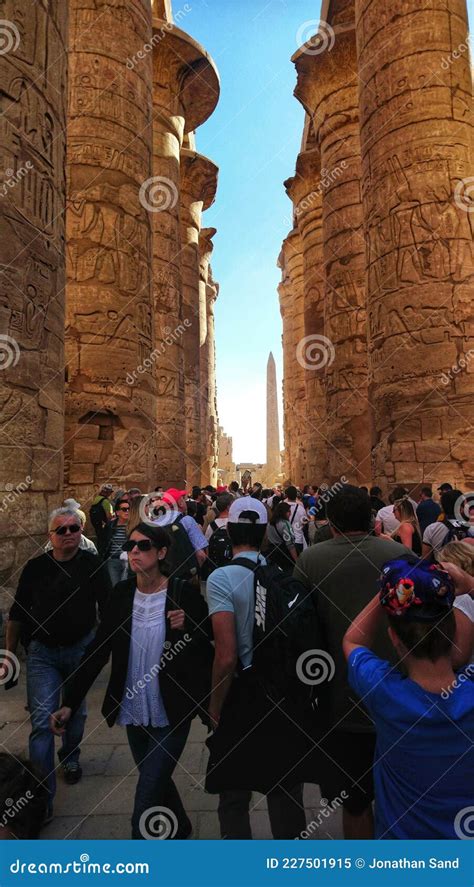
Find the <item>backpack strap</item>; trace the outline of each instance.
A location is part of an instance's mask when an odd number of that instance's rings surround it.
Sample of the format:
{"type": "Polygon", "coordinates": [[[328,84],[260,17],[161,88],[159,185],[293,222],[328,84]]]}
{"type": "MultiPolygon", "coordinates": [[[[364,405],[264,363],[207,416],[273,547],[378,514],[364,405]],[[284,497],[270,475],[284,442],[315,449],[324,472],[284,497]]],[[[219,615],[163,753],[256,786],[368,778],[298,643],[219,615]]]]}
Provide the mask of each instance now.
{"type": "Polygon", "coordinates": [[[173,522],[174,524],[178,524],[181,522],[185,515],[184,515],[181,513],[180,512],[173,522]]]}
{"type": "Polygon", "coordinates": [[[290,525],[292,526],[294,522],[298,508],[298,503],[296,503],[295,506],[292,516],[290,520],[290,525]]]}
{"type": "Polygon", "coordinates": [[[232,560],[231,565],[239,565],[245,567],[253,572],[260,566],[260,563],[244,557],[239,557],[232,560]]]}
{"type": "Polygon", "coordinates": [[[215,532],[219,529],[219,528],[215,520],[214,520],[210,522],[210,525],[214,533],[215,532]]]}

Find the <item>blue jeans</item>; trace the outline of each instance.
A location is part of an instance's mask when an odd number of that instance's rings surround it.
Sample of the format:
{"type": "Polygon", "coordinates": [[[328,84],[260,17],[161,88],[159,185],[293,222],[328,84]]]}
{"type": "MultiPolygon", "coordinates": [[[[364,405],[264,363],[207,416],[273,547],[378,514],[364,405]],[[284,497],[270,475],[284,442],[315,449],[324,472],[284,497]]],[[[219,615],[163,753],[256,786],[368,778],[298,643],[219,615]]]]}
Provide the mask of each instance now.
{"type": "Polygon", "coordinates": [[[118,582],[127,577],[128,569],[128,562],[119,558],[115,558],[109,557],[105,563],[112,585],[115,586],[118,582]]]}
{"type": "MultiPolygon", "coordinates": [[[[132,839],[144,839],[146,835],[146,820],[153,821],[153,808],[158,807],[168,808],[172,815],[169,819],[171,825],[176,824],[174,816],[177,822],[177,831],[174,837],[178,838],[189,829],[190,824],[177,789],[172,779],[173,772],[186,743],[191,724],[190,719],[176,728],[127,725],[127,737],[134,760],[139,772],[132,818],[132,839]],[[150,811],[149,817],[144,816],[141,830],[140,820],[145,811],[150,811]]],[[[164,822],[169,822],[165,812],[164,822]]],[[[151,836],[156,836],[156,832],[151,831],[151,836]]]]}
{"type": "MultiPolygon", "coordinates": [[[[61,689],[67,677],[75,671],[87,646],[94,638],[94,630],[74,645],[62,647],[49,647],[34,638],[29,645],[27,663],[27,694],[32,729],[29,740],[29,757],[38,767],[42,773],[50,794],[50,808],[56,791],[56,783],[54,753],[54,734],[50,731],[49,716],[60,707],[61,689]]],[[[70,720],[62,737],[62,746],[59,752],[60,761],[78,762],[80,753],[79,745],[83,736],[86,717],[86,704],[84,700],[80,707],[70,720]]]]}

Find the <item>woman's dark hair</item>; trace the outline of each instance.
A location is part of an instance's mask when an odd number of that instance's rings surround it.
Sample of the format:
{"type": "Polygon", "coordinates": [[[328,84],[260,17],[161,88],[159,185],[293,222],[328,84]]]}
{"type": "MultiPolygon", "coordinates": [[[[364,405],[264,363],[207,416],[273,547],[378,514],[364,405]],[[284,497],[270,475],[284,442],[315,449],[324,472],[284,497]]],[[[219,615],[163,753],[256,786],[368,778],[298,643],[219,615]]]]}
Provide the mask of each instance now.
{"type": "Polygon", "coordinates": [[[440,502],[441,500],[441,506],[444,513],[447,518],[454,518],[454,510],[456,502],[459,498],[463,496],[462,492],[459,490],[450,490],[441,493],[440,502]]]}
{"type": "Polygon", "coordinates": [[[437,622],[422,622],[410,621],[401,617],[388,617],[390,625],[409,653],[416,659],[427,659],[435,663],[439,658],[449,656],[451,652],[456,630],[456,625],[454,613],[452,610],[442,615],[437,622]]]}
{"type": "Polygon", "coordinates": [[[119,510],[121,505],[124,504],[130,505],[130,502],[128,497],[121,497],[116,501],[114,506],[114,510],[117,511],[119,510]]]}
{"type": "Polygon", "coordinates": [[[158,549],[165,547],[169,549],[171,545],[171,538],[166,529],[158,525],[150,525],[144,522],[140,522],[128,535],[129,540],[133,532],[138,532],[145,536],[153,542],[154,546],[158,549]]]}
{"type": "Polygon", "coordinates": [[[279,501],[275,506],[272,511],[270,519],[270,524],[273,526],[281,520],[286,520],[291,509],[290,504],[283,501],[279,501]]]}
{"type": "Polygon", "coordinates": [[[46,815],[49,795],[47,787],[35,765],[29,760],[4,752],[0,752],[0,807],[5,813],[0,824],[4,826],[18,839],[32,839],[37,838],[46,815]]]}
{"type": "Polygon", "coordinates": [[[326,512],[331,525],[341,534],[352,532],[369,532],[371,527],[371,507],[370,500],[366,492],[355,486],[347,484],[335,493],[326,504],[326,512]]]}

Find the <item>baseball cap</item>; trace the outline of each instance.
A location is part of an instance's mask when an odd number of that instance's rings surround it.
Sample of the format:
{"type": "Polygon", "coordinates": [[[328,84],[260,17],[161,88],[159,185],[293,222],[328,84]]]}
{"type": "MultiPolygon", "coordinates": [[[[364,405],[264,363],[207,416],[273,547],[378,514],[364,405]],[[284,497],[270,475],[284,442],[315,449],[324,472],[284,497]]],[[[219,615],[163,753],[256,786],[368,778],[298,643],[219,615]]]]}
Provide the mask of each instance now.
{"type": "Polygon", "coordinates": [[[452,609],[455,595],[453,581],[447,572],[435,564],[428,565],[425,561],[405,558],[400,558],[386,563],[383,567],[380,582],[380,601],[388,615],[403,618],[409,621],[428,622],[437,620],[452,609]]]}
{"type": "Polygon", "coordinates": [[[437,489],[438,492],[442,492],[451,491],[453,490],[453,486],[449,483],[442,483],[437,489]]]}
{"type": "Polygon", "coordinates": [[[237,523],[264,524],[268,523],[268,515],[267,510],[263,503],[256,499],[249,496],[245,496],[233,501],[229,510],[228,523],[237,523]]]}
{"type": "Polygon", "coordinates": [[[175,504],[182,497],[188,495],[188,490],[180,490],[176,488],[170,488],[163,493],[162,499],[169,504],[175,504]]]}
{"type": "Polygon", "coordinates": [[[101,490],[108,491],[113,491],[114,488],[112,484],[108,483],[102,485],[101,490]]]}

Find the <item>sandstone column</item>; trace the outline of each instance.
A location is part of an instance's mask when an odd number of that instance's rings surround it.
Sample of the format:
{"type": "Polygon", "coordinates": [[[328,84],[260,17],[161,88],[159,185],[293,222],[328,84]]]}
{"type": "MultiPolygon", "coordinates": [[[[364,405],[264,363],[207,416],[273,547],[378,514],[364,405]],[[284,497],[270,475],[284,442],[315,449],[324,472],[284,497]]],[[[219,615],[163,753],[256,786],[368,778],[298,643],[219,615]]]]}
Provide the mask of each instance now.
{"type": "Polygon", "coordinates": [[[280,259],[282,270],[283,286],[288,287],[290,294],[288,302],[292,316],[291,329],[291,344],[290,359],[292,366],[287,388],[285,409],[289,443],[285,442],[285,448],[291,449],[291,481],[297,485],[307,483],[306,443],[307,419],[304,360],[300,359],[301,344],[305,336],[304,321],[303,253],[300,234],[295,226],[288,235],[283,243],[280,259]]]}
{"type": "MultiPolygon", "coordinates": [[[[153,241],[154,315],[158,342],[164,341],[167,330],[178,330],[183,320],[181,269],[182,261],[179,213],[180,157],[184,134],[192,132],[208,118],[216,106],[219,94],[219,80],[214,64],[203,48],[187,34],[169,22],[153,17],[153,176],[157,211],[152,213],[153,241]]],[[[157,360],[158,406],[157,415],[158,437],[158,474],[160,485],[182,486],[186,477],[184,365],[183,336],[175,334],[172,344],[167,346],[157,360]]]]}
{"type": "Polygon", "coordinates": [[[449,481],[462,489],[473,489],[474,467],[470,429],[474,420],[473,377],[474,364],[464,357],[472,345],[473,222],[472,179],[472,95],[467,38],[467,20],[465,0],[407,0],[402,4],[388,4],[382,0],[355,0],[360,84],[361,139],[368,252],[368,299],[370,323],[369,347],[372,377],[370,395],[375,415],[374,480],[409,484],[436,480],[449,481]]]}
{"type": "Polygon", "coordinates": [[[66,487],[84,505],[101,483],[108,480],[125,487],[137,485],[145,490],[155,485],[154,443],[156,402],[152,352],[153,332],[151,301],[151,241],[150,218],[141,186],[151,173],[151,51],[138,60],[137,54],[151,38],[151,14],[147,0],[125,0],[119,6],[111,0],[98,5],[94,0],[71,0],[70,4],[67,202],[67,290],[66,487]]]}
{"type": "Polygon", "coordinates": [[[218,441],[218,425],[215,374],[216,370],[214,324],[214,304],[218,294],[218,285],[213,281],[210,260],[213,248],[212,239],[216,232],[216,228],[202,228],[199,239],[200,257],[199,305],[200,323],[200,377],[202,449],[201,486],[211,483],[214,487],[217,483],[218,441]]]}
{"type": "Polygon", "coordinates": [[[320,345],[321,358],[325,365],[327,413],[325,432],[328,439],[328,475],[331,483],[343,475],[356,484],[364,482],[370,474],[370,414],[367,392],[366,288],[365,284],[366,264],[360,179],[361,175],[355,33],[354,28],[347,24],[334,26],[335,37],[334,46],[316,54],[311,44],[305,44],[293,57],[298,73],[298,81],[295,94],[313,118],[321,155],[321,179],[325,281],[324,308],[325,313],[324,336],[320,345]]]}
{"type": "Polygon", "coordinates": [[[285,182],[287,193],[293,202],[295,222],[301,235],[303,256],[304,316],[304,342],[298,353],[305,366],[305,377],[307,480],[315,484],[322,483],[326,478],[328,445],[326,425],[326,408],[324,347],[324,315],[325,269],[323,261],[322,232],[322,191],[320,175],[320,153],[316,146],[298,154],[295,176],[285,182]]]}
{"type": "Polygon", "coordinates": [[[0,238],[3,264],[0,268],[0,529],[1,540],[0,579],[16,579],[26,560],[44,544],[48,510],[62,502],[63,391],[64,365],[64,223],[65,188],[64,175],[65,139],[67,4],[33,4],[27,0],[9,0],[1,4],[1,50],[0,63],[2,134],[2,181],[0,185],[0,238]]]}
{"type": "Polygon", "coordinates": [[[203,396],[200,361],[200,349],[206,338],[207,322],[205,291],[203,296],[200,275],[200,258],[199,239],[202,211],[208,208],[214,200],[217,186],[217,167],[207,158],[188,148],[182,148],[180,157],[181,169],[181,267],[183,302],[183,318],[187,323],[187,330],[183,338],[184,356],[185,430],[185,458],[186,484],[188,488],[201,484],[202,466],[208,459],[206,438],[202,434],[203,396]]]}
{"type": "Polygon", "coordinates": [[[276,368],[275,361],[271,351],[267,363],[267,388],[266,411],[266,479],[269,486],[273,486],[280,474],[280,438],[279,431],[276,368]]]}
{"type": "Polygon", "coordinates": [[[278,286],[279,301],[282,326],[283,378],[282,382],[283,394],[283,422],[284,444],[284,481],[292,481],[294,474],[294,459],[293,426],[290,420],[290,402],[292,387],[292,378],[294,365],[293,344],[293,326],[292,293],[284,263],[283,247],[277,263],[282,272],[282,280],[278,286]]]}

